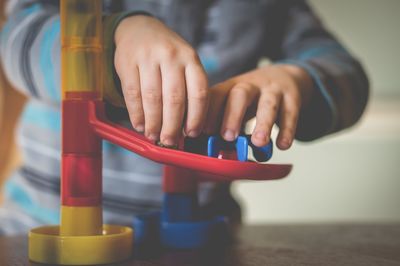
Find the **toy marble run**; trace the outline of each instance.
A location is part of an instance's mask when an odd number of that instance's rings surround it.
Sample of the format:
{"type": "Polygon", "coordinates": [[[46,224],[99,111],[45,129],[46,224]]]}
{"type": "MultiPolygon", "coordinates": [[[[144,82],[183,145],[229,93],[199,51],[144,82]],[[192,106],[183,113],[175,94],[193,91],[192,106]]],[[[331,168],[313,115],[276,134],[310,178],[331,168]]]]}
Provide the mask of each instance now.
{"type": "MultiPolygon", "coordinates": [[[[136,246],[146,242],[152,234],[162,246],[170,248],[196,248],[205,244],[213,228],[225,225],[225,220],[220,217],[203,220],[196,215],[198,205],[196,200],[197,183],[203,181],[228,182],[241,179],[266,180],[283,178],[291,171],[291,165],[260,164],[246,160],[248,156],[249,137],[241,136],[233,143],[226,143],[217,137],[211,137],[203,141],[187,139],[182,150],[163,148],[135,132],[110,122],[105,118],[102,97],[101,65],[102,61],[102,29],[101,23],[102,5],[100,0],[61,0],[62,78],[62,152],[61,195],[61,221],[59,226],[46,226],[32,229],[29,235],[29,257],[32,261],[50,264],[67,264],[71,265],[86,264],[103,264],[117,262],[128,258],[132,255],[134,241],[136,246]],[[165,196],[161,213],[138,217],[134,222],[135,238],[132,228],[114,225],[103,225],[102,212],[102,139],[109,141],[149,159],[164,164],[163,189],[165,196]]],[[[272,150],[271,145],[258,149],[252,147],[256,159],[264,161],[270,158],[272,150]]]]}

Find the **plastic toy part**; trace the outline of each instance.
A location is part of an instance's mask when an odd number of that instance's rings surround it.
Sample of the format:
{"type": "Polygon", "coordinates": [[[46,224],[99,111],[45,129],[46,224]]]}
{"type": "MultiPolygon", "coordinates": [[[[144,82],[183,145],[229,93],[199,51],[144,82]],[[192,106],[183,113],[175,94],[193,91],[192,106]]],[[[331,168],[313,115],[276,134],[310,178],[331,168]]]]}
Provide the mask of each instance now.
{"type": "Polygon", "coordinates": [[[163,202],[161,217],[162,221],[168,222],[187,221],[191,221],[195,219],[196,215],[196,207],[198,206],[197,199],[197,193],[165,193],[164,197],[163,202]]]}
{"type": "MultiPolygon", "coordinates": [[[[273,152],[273,143],[271,139],[270,142],[266,145],[262,147],[258,147],[254,145],[250,140],[249,143],[249,144],[253,153],[254,158],[259,162],[266,162],[270,159],[271,159],[273,152]]],[[[248,139],[251,139],[249,138],[251,137],[247,136],[248,139]]]]}
{"type": "Polygon", "coordinates": [[[77,207],[61,206],[61,218],[60,235],[65,236],[79,236],[98,235],[102,235],[102,208],[98,206],[99,207],[77,207]]]}
{"type": "Polygon", "coordinates": [[[131,151],[141,156],[159,163],[183,168],[192,171],[192,177],[199,180],[210,181],[231,181],[243,179],[252,180],[271,180],[283,178],[289,174],[293,165],[285,164],[259,164],[252,162],[241,162],[234,160],[230,160],[220,159],[183,151],[159,147],[139,133],[127,129],[114,123],[110,122],[105,118],[103,104],[97,101],[89,101],[89,120],[95,133],[102,138],[131,151]]]}
{"type": "Polygon", "coordinates": [[[166,247],[174,249],[193,249],[203,247],[208,244],[213,242],[214,239],[217,240],[224,237],[224,236],[220,234],[226,230],[224,230],[227,226],[227,222],[225,218],[220,216],[213,219],[187,222],[173,222],[161,221],[161,227],[160,231],[161,237],[161,244],[166,247]]]}
{"type": "Polygon", "coordinates": [[[36,228],[30,231],[29,236],[29,259],[35,262],[50,264],[79,265],[92,265],[119,262],[127,259],[131,256],[133,243],[133,232],[131,228],[119,226],[104,225],[102,234],[90,236],[60,236],[59,226],[47,226],[36,228]]]}
{"type": "Polygon", "coordinates": [[[217,136],[209,136],[207,144],[207,156],[211,157],[223,159],[236,159],[242,162],[247,162],[249,159],[248,152],[250,147],[252,151],[254,158],[259,162],[266,162],[272,157],[273,145],[272,140],[266,145],[262,147],[258,147],[251,143],[251,135],[241,135],[234,141],[230,142],[224,141],[221,137],[217,136]],[[236,156],[232,156],[233,153],[236,156]]]}
{"type": "Polygon", "coordinates": [[[222,216],[207,220],[198,220],[174,222],[165,221],[162,217],[162,213],[159,212],[155,213],[149,213],[135,217],[133,221],[133,226],[135,230],[135,249],[141,250],[152,249],[158,249],[162,247],[169,249],[194,249],[203,247],[210,243],[226,238],[228,233],[227,226],[227,220],[222,216]]]}

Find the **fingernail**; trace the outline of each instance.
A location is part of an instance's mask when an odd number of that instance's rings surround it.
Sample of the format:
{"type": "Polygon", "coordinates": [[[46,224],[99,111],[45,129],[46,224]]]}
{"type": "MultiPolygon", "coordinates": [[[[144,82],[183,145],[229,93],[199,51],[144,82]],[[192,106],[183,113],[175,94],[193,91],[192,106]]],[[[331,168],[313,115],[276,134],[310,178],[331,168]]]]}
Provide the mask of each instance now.
{"type": "Polygon", "coordinates": [[[200,133],[196,130],[192,130],[188,132],[188,136],[193,138],[198,136],[199,134],[200,133]]]}
{"type": "Polygon", "coordinates": [[[236,137],[235,138],[235,133],[231,130],[230,129],[226,129],[224,132],[223,136],[225,140],[230,141],[234,141],[236,137]]]}
{"type": "Polygon", "coordinates": [[[140,124],[141,125],[138,125],[134,127],[136,131],[141,132],[145,131],[144,130],[144,125],[140,124]]]}
{"type": "Polygon", "coordinates": [[[158,135],[156,134],[150,134],[146,136],[148,137],[146,138],[148,138],[153,141],[156,141],[158,139],[158,135]]]}
{"type": "Polygon", "coordinates": [[[266,133],[261,131],[257,131],[254,135],[255,135],[255,138],[261,141],[265,141],[266,139],[266,133]]]}
{"type": "Polygon", "coordinates": [[[291,141],[288,139],[282,139],[281,143],[280,143],[282,147],[283,148],[287,149],[288,148],[291,146],[291,141]]]}
{"type": "Polygon", "coordinates": [[[172,139],[169,138],[162,140],[161,143],[166,146],[173,146],[175,145],[175,141],[172,139]]]}

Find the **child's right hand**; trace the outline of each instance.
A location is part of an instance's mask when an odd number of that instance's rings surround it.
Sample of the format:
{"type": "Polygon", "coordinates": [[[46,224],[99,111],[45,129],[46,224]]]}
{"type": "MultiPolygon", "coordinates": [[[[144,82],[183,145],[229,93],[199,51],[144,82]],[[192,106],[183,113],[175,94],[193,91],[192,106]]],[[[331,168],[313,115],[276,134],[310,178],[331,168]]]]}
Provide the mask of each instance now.
{"type": "Polygon", "coordinates": [[[116,50],[115,55],[115,68],[121,81],[122,89],[132,125],[138,132],[144,132],[146,137],[152,140],[159,140],[165,145],[177,145],[183,126],[187,135],[194,138],[200,134],[207,114],[208,100],[208,87],[206,74],[194,49],[180,37],[155,18],[142,15],[125,18],[118,26],[115,35],[116,50]],[[186,121],[183,121],[186,109],[187,109],[186,121]]]}

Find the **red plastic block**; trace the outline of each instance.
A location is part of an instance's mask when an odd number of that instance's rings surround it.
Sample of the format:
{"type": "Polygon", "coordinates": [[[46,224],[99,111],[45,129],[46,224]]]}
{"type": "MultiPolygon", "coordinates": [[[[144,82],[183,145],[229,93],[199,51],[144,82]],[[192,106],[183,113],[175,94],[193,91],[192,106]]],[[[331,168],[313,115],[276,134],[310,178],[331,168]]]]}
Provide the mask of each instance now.
{"type": "Polygon", "coordinates": [[[68,153],[77,154],[89,154],[97,153],[101,152],[101,140],[94,132],[89,122],[88,111],[89,105],[89,101],[85,100],[64,100],[62,106],[62,119],[63,123],[62,148],[64,154],[68,153]]]}
{"type": "Polygon", "coordinates": [[[194,172],[188,169],[181,168],[173,166],[166,165],[164,166],[163,183],[163,191],[166,193],[186,193],[193,192],[197,191],[197,181],[196,176],[194,172]]]}
{"type": "Polygon", "coordinates": [[[80,155],[64,154],[62,157],[62,174],[61,193],[62,205],[69,206],[96,206],[101,204],[102,192],[102,161],[101,154],[96,156],[80,155]]]}

